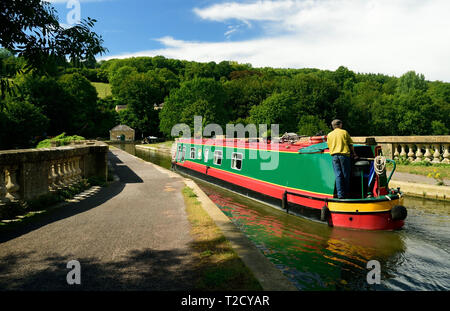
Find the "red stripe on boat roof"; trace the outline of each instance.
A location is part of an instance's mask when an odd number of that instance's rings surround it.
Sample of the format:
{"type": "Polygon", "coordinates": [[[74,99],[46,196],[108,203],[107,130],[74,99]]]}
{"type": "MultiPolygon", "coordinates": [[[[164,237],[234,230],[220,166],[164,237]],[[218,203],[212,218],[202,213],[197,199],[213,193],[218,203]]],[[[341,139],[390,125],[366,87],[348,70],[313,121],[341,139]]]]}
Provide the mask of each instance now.
{"type": "Polygon", "coordinates": [[[298,143],[291,143],[287,142],[281,143],[250,142],[245,139],[240,139],[236,138],[232,139],[228,138],[220,139],[196,139],[190,138],[188,139],[178,139],[177,142],[189,144],[204,145],[211,145],[215,146],[228,147],[248,149],[253,149],[270,150],[288,152],[298,152],[299,149],[313,145],[318,143],[320,141],[314,141],[310,140],[298,143]]]}

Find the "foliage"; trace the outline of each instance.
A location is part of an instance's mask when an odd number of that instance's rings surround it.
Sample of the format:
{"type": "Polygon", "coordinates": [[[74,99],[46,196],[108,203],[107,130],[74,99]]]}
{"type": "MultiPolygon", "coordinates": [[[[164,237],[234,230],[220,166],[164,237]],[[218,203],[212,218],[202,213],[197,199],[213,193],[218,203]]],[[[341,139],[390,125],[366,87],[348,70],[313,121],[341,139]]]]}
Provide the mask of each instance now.
{"type": "Polygon", "coordinates": [[[70,117],[69,122],[66,126],[66,131],[70,133],[77,133],[84,136],[92,137],[96,132],[96,125],[94,122],[94,117],[96,113],[97,95],[95,87],[84,77],[77,73],[72,74],[66,74],[59,78],[59,82],[68,96],[68,105],[70,105],[70,117]]]}
{"type": "Polygon", "coordinates": [[[295,96],[290,92],[283,92],[281,93],[274,93],[266,99],[259,105],[252,107],[250,114],[251,121],[256,124],[267,124],[269,129],[271,124],[279,124],[280,128],[279,129],[280,133],[287,132],[296,132],[297,128],[295,109],[294,108],[296,101],[295,96]]]}
{"type": "Polygon", "coordinates": [[[111,85],[107,83],[93,82],[91,83],[95,88],[99,97],[100,98],[102,99],[107,98],[107,97],[112,95],[111,89],[111,85]]]}
{"type": "Polygon", "coordinates": [[[110,129],[119,123],[126,124],[136,130],[136,137],[151,135],[170,137],[172,126],[183,122],[192,128],[196,114],[203,117],[203,126],[209,123],[216,123],[224,127],[228,123],[280,124],[280,132],[296,132],[302,135],[327,134],[332,120],[338,118],[344,121],[344,127],[352,136],[425,135],[448,135],[450,127],[450,83],[438,81],[426,81],[424,75],[410,71],[399,77],[368,73],[356,73],[342,66],[335,71],[306,68],[302,69],[254,68],[250,65],[233,62],[214,62],[202,63],[166,58],[162,56],[129,58],[87,63],[78,69],[76,63],[60,62],[44,76],[37,71],[28,74],[17,74],[17,70],[26,67],[27,60],[8,51],[0,49],[1,74],[17,86],[16,92],[0,97],[0,106],[12,105],[27,101],[28,112],[32,113],[29,105],[36,107],[38,112],[49,120],[46,127],[38,128],[38,133],[26,132],[29,137],[23,138],[20,146],[11,139],[16,131],[8,125],[10,116],[5,112],[0,113],[1,148],[27,147],[35,136],[56,135],[64,131],[69,135],[78,134],[90,138],[107,137],[110,129]],[[119,104],[127,105],[128,109],[116,113],[114,107],[119,104]]]}
{"type": "Polygon", "coordinates": [[[400,77],[399,81],[398,86],[397,92],[401,94],[405,94],[415,90],[423,91],[427,91],[428,87],[427,83],[423,74],[417,74],[413,71],[409,71],[400,77]]]}
{"type": "Polygon", "coordinates": [[[15,97],[17,101],[25,100],[42,110],[43,114],[49,118],[49,127],[44,131],[50,135],[55,135],[64,131],[71,131],[66,127],[70,126],[71,122],[73,107],[73,101],[71,97],[67,92],[62,84],[53,77],[45,76],[36,76],[28,74],[29,75],[23,75],[16,79],[16,83],[22,92],[15,97]]]}
{"type": "MultiPolygon", "coordinates": [[[[123,79],[113,90],[113,91],[119,103],[129,105],[126,114],[126,118],[133,120],[131,123],[127,122],[122,124],[127,124],[136,130],[136,136],[158,135],[158,113],[155,107],[161,103],[163,99],[161,90],[158,81],[150,74],[131,71],[123,79]]],[[[122,114],[120,118],[123,122],[122,114]]]]}
{"type": "Polygon", "coordinates": [[[66,136],[66,133],[64,133],[52,138],[43,140],[38,143],[36,147],[37,148],[47,148],[52,147],[52,142],[56,144],[56,146],[62,146],[70,144],[72,141],[81,140],[85,140],[85,138],[77,135],[70,136],[66,136]]]}
{"type": "Polygon", "coordinates": [[[301,135],[309,136],[320,135],[325,135],[331,130],[330,128],[322,118],[321,120],[318,116],[310,115],[303,115],[305,116],[301,116],[298,125],[298,133],[301,135]]]}
{"type": "MultiPolygon", "coordinates": [[[[65,57],[69,56],[73,66],[81,66],[84,61],[92,60],[96,54],[103,54],[106,50],[102,45],[104,39],[91,30],[97,20],[89,18],[72,27],[64,28],[59,23],[56,11],[49,2],[38,0],[1,0],[0,5],[0,45],[14,54],[26,60],[24,69],[40,75],[51,73],[55,73],[56,66],[65,63],[65,57]]],[[[2,100],[5,96],[7,91],[11,89],[10,81],[2,75],[0,79],[2,100]]],[[[16,68],[17,73],[21,68],[16,68]]]]}
{"type": "Polygon", "coordinates": [[[194,115],[199,115],[204,117],[204,122],[211,123],[215,123],[224,126],[229,117],[225,107],[226,100],[227,100],[225,91],[221,83],[210,78],[194,78],[193,80],[182,82],[179,89],[175,89],[166,99],[160,114],[160,129],[165,135],[170,136],[171,130],[174,125],[183,122],[193,127],[194,119],[194,115]]]}
{"type": "Polygon", "coordinates": [[[427,177],[436,179],[435,180],[437,185],[444,185],[444,181],[442,176],[441,175],[437,170],[438,169],[433,169],[433,172],[428,174],[427,177]]]}
{"type": "Polygon", "coordinates": [[[0,113],[0,120],[3,119],[1,125],[3,128],[0,134],[0,148],[18,148],[29,145],[34,143],[36,136],[41,136],[44,134],[49,122],[48,118],[42,114],[41,110],[27,101],[19,102],[15,100],[7,101],[5,110],[0,113]]]}

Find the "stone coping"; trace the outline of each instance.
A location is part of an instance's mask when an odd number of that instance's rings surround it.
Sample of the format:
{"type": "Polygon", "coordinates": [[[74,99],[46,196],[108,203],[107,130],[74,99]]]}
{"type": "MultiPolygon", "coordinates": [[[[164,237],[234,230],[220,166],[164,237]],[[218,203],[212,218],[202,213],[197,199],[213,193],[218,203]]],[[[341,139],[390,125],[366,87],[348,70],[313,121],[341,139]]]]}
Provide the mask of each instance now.
{"type": "Polygon", "coordinates": [[[443,144],[441,143],[450,144],[450,135],[442,135],[438,136],[352,136],[353,143],[363,143],[367,137],[371,137],[375,138],[375,139],[378,144],[389,143],[429,143],[431,144],[436,143],[443,144]]]}
{"type": "Polygon", "coordinates": [[[62,158],[82,156],[94,153],[106,153],[108,150],[108,145],[102,142],[95,142],[92,144],[81,144],[47,148],[33,149],[28,149],[6,150],[0,151],[0,165],[7,165],[28,162],[36,162],[57,160],[62,158]]]}

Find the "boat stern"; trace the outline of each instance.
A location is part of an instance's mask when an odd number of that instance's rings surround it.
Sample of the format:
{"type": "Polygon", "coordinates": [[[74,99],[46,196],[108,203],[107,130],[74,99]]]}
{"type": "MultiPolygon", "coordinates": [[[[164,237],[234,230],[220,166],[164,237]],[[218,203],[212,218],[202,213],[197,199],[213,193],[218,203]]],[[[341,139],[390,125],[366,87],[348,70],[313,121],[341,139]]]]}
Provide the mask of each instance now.
{"type": "Polygon", "coordinates": [[[391,194],[380,197],[357,200],[351,199],[335,200],[332,202],[328,202],[329,215],[328,220],[329,225],[337,227],[343,227],[355,229],[376,230],[394,230],[402,228],[407,215],[407,211],[403,204],[403,199],[399,193],[397,194],[391,194]]]}

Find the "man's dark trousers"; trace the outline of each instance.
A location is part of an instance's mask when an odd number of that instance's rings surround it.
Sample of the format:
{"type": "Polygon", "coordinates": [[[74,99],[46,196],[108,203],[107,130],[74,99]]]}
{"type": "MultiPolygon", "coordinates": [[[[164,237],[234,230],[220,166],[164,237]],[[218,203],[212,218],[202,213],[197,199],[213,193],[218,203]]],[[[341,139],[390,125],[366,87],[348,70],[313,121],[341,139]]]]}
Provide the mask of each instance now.
{"type": "Polygon", "coordinates": [[[351,160],[350,156],[343,155],[341,154],[331,156],[333,161],[332,161],[335,174],[336,178],[336,184],[338,199],[342,199],[349,195],[350,183],[351,164],[351,160]]]}

